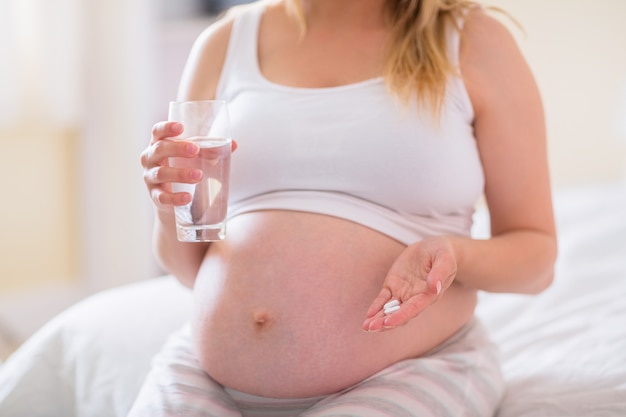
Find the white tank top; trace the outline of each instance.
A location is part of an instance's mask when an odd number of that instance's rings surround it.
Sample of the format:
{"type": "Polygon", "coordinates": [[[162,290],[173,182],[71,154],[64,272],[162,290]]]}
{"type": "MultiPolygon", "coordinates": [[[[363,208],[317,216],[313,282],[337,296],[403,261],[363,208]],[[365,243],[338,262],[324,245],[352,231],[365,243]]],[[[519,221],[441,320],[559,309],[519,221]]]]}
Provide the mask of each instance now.
{"type": "MultiPolygon", "coordinates": [[[[382,77],[342,86],[326,88],[297,88],[280,85],[267,80],[260,71],[257,56],[258,26],[265,7],[261,4],[244,11],[235,18],[216,97],[228,101],[234,136],[239,145],[231,160],[231,172],[229,217],[256,210],[292,210],[318,213],[350,220],[378,231],[408,245],[429,235],[442,234],[469,235],[475,203],[483,192],[484,176],[472,128],[473,110],[462,80],[451,78],[440,123],[432,122],[430,114],[419,118],[416,106],[403,107],[389,94],[382,77]]],[[[451,60],[457,62],[459,37],[453,29],[448,37],[451,60]]]]}

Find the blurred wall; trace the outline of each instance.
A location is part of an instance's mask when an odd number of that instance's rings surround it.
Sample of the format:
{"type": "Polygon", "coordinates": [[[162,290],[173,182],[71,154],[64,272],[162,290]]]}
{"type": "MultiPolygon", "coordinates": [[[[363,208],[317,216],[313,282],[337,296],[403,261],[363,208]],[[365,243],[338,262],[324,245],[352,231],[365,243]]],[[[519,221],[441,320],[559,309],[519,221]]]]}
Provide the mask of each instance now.
{"type": "Polygon", "coordinates": [[[533,70],[543,96],[548,128],[550,158],[553,179],[556,186],[561,186],[600,181],[613,181],[626,176],[626,26],[623,21],[626,16],[626,0],[599,0],[595,1],[579,0],[486,0],[482,2],[505,8],[522,25],[524,33],[510,25],[533,70]]]}
{"type": "Polygon", "coordinates": [[[0,257],[0,291],[28,289],[55,282],[83,286],[88,292],[146,278],[157,273],[150,247],[151,210],[141,176],[139,155],[149,139],[150,128],[156,119],[155,41],[157,33],[157,15],[151,0],[29,0],[1,0],[0,7],[0,139],[3,157],[0,172],[5,184],[3,202],[0,206],[0,257]]]}
{"type": "Polygon", "coordinates": [[[47,4],[36,5],[32,2],[4,1],[0,5],[0,147],[3,157],[0,166],[0,175],[3,179],[3,196],[0,208],[0,289],[37,285],[42,282],[70,280],[77,275],[79,267],[77,251],[78,241],[76,185],[80,101],[79,97],[78,32],[76,7],[67,7],[67,13],[60,13],[47,4]]]}

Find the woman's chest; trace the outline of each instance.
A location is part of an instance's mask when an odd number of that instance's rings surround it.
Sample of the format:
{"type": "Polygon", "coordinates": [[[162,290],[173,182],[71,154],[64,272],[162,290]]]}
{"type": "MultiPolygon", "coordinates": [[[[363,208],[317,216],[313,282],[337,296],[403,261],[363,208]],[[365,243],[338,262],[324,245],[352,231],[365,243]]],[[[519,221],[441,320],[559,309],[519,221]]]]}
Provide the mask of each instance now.
{"type": "Polygon", "coordinates": [[[418,117],[413,107],[403,108],[384,94],[377,93],[379,79],[355,85],[319,91],[313,94],[300,93],[249,91],[231,101],[234,131],[239,147],[232,161],[231,195],[234,202],[253,196],[279,190],[316,190],[344,193],[396,210],[419,214],[455,212],[460,207],[471,207],[482,192],[483,180],[482,168],[471,125],[457,117],[435,125],[426,117],[418,117]],[[363,94],[363,90],[372,90],[375,94],[363,94]]]}
{"type": "Polygon", "coordinates": [[[308,24],[305,31],[301,32],[294,27],[292,18],[287,18],[289,22],[284,21],[285,16],[277,16],[269,7],[260,21],[257,43],[257,60],[259,70],[263,77],[277,84],[285,86],[312,88],[322,88],[346,85],[381,76],[385,54],[385,47],[388,35],[384,23],[358,28],[343,26],[339,27],[332,25],[324,27],[308,24]]]}

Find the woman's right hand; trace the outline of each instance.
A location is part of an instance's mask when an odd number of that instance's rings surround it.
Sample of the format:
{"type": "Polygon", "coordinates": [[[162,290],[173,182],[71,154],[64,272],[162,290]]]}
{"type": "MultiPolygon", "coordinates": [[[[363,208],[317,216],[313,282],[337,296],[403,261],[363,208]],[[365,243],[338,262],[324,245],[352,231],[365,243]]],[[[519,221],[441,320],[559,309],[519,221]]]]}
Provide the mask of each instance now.
{"type": "Polygon", "coordinates": [[[199,152],[199,147],[191,142],[180,140],[169,140],[183,133],[183,124],[168,121],[155,124],[152,130],[152,137],[149,145],[141,154],[141,161],[144,171],[144,181],[148,189],[149,194],[156,207],[162,210],[170,210],[175,206],[188,204],[191,200],[191,195],[186,192],[173,193],[171,189],[171,182],[194,184],[200,182],[203,174],[201,170],[189,168],[174,168],[169,165],[169,157],[175,157],[194,158],[199,152]]]}

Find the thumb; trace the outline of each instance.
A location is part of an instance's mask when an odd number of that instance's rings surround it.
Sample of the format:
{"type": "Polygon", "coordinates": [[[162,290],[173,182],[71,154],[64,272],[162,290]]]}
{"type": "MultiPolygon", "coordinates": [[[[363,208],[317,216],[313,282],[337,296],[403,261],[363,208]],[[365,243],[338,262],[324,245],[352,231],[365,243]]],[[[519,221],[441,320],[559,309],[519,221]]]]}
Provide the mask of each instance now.
{"type": "Polygon", "coordinates": [[[450,285],[456,275],[456,261],[452,255],[444,252],[436,255],[426,279],[429,291],[437,295],[441,294],[442,290],[450,285]]]}

